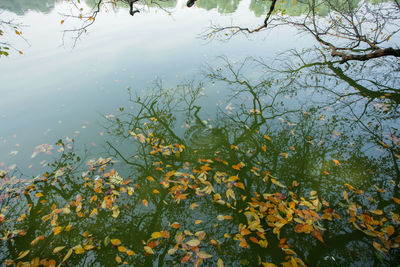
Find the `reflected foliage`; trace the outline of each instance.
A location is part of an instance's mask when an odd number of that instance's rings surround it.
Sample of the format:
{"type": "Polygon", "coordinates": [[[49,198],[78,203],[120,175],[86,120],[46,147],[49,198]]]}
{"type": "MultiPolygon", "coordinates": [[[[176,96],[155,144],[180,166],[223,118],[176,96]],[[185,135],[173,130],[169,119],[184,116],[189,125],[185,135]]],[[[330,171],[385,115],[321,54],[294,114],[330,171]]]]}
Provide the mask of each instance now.
{"type": "Polygon", "coordinates": [[[43,13],[48,13],[54,8],[55,4],[58,1],[54,0],[2,0],[0,3],[0,9],[7,10],[16,14],[21,15],[25,14],[26,12],[30,10],[37,11],[43,13]]]}
{"type": "MultiPolygon", "coordinates": [[[[137,266],[175,266],[182,265],[255,266],[281,263],[285,266],[397,265],[399,256],[399,163],[400,143],[397,131],[389,121],[398,120],[397,112],[367,111],[355,121],[350,109],[364,108],[363,101],[352,101],[329,111],[331,96],[325,93],[331,84],[340,84],[344,92],[351,89],[347,76],[335,76],[334,80],[313,79],[311,68],[293,83],[284,83],[285,71],[274,71],[267,65],[250,59],[234,64],[223,58],[223,66],[207,70],[207,83],[187,82],[170,89],[165,88],[160,81],[144,95],[130,95],[131,106],[121,107],[119,116],[106,116],[104,124],[109,136],[107,157],[84,161],[74,152],[72,140],[61,140],[56,144],[61,156],[49,168],[48,172],[26,184],[16,179],[12,173],[2,172],[1,261],[8,264],[27,262],[52,266],[64,262],[73,265],[97,265],[110,266],[121,263],[137,266]],[[372,117],[382,117],[378,128],[368,122],[372,117]],[[311,87],[316,95],[306,97],[311,87]],[[208,103],[215,100],[215,111],[208,103]],[[223,89],[224,94],[217,94],[217,89],[223,89]]],[[[318,70],[333,79],[329,62],[324,62],[318,70]]],[[[368,101],[369,96],[357,91],[350,97],[359,97],[368,101]]],[[[382,104],[396,100],[377,98],[382,104]]],[[[289,72],[289,76],[301,73],[289,72]]]]}
{"type": "Polygon", "coordinates": [[[200,1],[200,0],[196,2],[196,6],[204,9],[209,10],[216,8],[218,12],[223,14],[227,13],[231,13],[235,12],[239,4],[240,0],[230,0],[226,1],[222,0],[212,0],[200,1]]]}

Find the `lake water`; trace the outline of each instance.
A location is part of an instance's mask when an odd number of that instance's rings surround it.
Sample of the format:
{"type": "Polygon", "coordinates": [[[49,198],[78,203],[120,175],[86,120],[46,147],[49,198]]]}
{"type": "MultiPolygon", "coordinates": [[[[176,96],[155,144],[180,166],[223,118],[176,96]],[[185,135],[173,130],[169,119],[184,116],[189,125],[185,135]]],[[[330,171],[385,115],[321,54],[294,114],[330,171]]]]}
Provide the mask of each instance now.
{"type": "MultiPolygon", "coordinates": [[[[394,266],[399,264],[399,205],[392,200],[399,198],[400,162],[399,124],[397,95],[393,93],[385,99],[372,94],[377,68],[384,74],[379,81],[395,92],[399,85],[398,60],[392,59],[381,65],[351,63],[345,66],[325,60],[322,64],[296,71],[299,66],[323,60],[313,38],[289,26],[247,36],[237,35],[224,42],[202,36],[211,24],[258,26],[269,6],[258,1],[222,1],[200,0],[194,7],[187,9],[185,1],[172,2],[165,10],[151,6],[132,17],[125,6],[99,13],[96,21],[74,46],[73,35],[63,36],[63,30],[73,28],[78,19],[62,17],[72,8],[68,2],[42,2],[6,1],[0,4],[1,20],[16,19],[24,23],[23,36],[27,42],[13,36],[9,40],[24,53],[0,58],[0,169],[9,172],[2,186],[2,211],[8,219],[0,226],[3,238],[0,253],[0,262],[11,260],[34,264],[44,259],[68,266],[112,266],[122,264],[134,266],[177,266],[202,264],[208,266],[255,266],[271,262],[288,266],[306,265],[317,266],[394,266]],[[15,192],[6,188],[20,177],[15,192]],[[13,199],[19,199],[21,203],[12,205],[13,199]]],[[[301,11],[286,3],[290,15],[300,15],[301,11]]]]}

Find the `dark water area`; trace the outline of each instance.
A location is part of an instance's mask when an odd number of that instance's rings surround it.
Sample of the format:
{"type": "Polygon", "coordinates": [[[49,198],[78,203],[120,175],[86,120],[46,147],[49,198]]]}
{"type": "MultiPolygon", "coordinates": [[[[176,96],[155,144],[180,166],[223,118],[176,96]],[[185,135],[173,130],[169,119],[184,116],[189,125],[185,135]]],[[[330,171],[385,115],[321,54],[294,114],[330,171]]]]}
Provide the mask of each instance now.
{"type": "MultiPolygon", "coordinates": [[[[259,25],[270,5],[262,1],[234,1],[198,0],[194,8],[188,9],[185,1],[159,2],[131,18],[125,5],[100,13],[95,22],[75,45],[74,37],[63,38],[62,31],[71,27],[72,19],[61,22],[61,14],[70,11],[68,1],[1,1],[1,19],[18,18],[25,23],[24,36],[30,44],[16,40],[24,54],[0,58],[0,237],[0,265],[36,266],[276,266],[399,266],[400,222],[400,205],[399,60],[393,57],[363,62],[351,61],[343,64],[321,49],[312,37],[286,26],[248,36],[238,35],[223,42],[201,36],[211,24],[259,25]]],[[[286,1],[278,4],[290,16],[303,16],[306,9],[305,4],[286,1]]],[[[322,17],[329,11],[322,5],[319,11],[322,17]]],[[[85,7],[95,7],[95,1],[86,1],[85,7]]]]}

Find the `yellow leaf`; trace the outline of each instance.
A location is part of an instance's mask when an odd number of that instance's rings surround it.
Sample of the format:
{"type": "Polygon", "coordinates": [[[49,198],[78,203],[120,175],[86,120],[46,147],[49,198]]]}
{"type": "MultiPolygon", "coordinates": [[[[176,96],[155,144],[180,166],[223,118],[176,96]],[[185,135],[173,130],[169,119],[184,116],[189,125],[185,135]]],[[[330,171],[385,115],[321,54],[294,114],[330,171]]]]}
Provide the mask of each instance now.
{"type": "Polygon", "coordinates": [[[127,253],[127,255],[131,256],[135,255],[134,251],[133,250],[129,250],[125,253],[127,253]]]}
{"type": "Polygon", "coordinates": [[[151,238],[156,239],[162,237],[162,236],[161,232],[154,232],[153,234],[152,232],[151,238]]]}
{"type": "Polygon", "coordinates": [[[143,206],[144,204],[147,208],[148,206],[148,201],[145,199],[142,200],[143,206]]]}
{"type": "Polygon", "coordinates": [[[275,264],[271,263],[266,263],[262,262],[263,267],[277,267],[275,264]]]}
{"type": "Polygon", "coordinates": [[[231,198],[235,200],[235,195],[233,190],[232,189],[228,189],[226,192],[226,195],[229,201],[229,198],[231,198]]]}
{"type": "Polygon", "coordinates": [[[119,246],[118,249],[118,251],[123,253],[127,252],[127,249],[123,246],[119,246]]]}
{"type": "Polygon", "coordinates": [[[210,258],[213,256],[205,252],[201,251],[200,251],[198,252],[197,253],[198,257],[203,259],[210,258]]]}
{"type": "Polygon", "coordinates": [[[222,259],[220,257],[217,262],[217,267],[224,267],[224,264],[222,259]]]}
{"type": "Polygon", "coordinates": [[[117,246],[121,244],[121,241],[118,239],[111,239],[110,241],[113,245],[117,246]]]}
{"type": "Polygon", "coordinates": [[[343,195],[346,201],[349,203],[349,200],[347,191],[343,191],[343,195]]]}
{"type": "Polygon", "coordinates": [[[37,237],[29,244],[32,246],[36,244],[39,240],[43,240],[44,238],[44,236],[42,235],[37,237]]]}
{"type": "Polygon", "coordinates": [[[196,220],[195,223],[196,225],[201,223],[203,221],[201,220],[196,220]]]}
{"type": "Polygon", "coordinates": [[[113,218],[117,218],[120,213],[120,211],[115,205],[112,210],[113,212],[112,216],[113,218]]]}
{"type": "Polygon", "coordinates": [[[122,259],[118,256],[116,256],[115,260],[119,263],[123,262],[122,261],[122,259]]]}
{"type": "Polygon", "coordinates": [[[373,210],[371,211],[370,212],[377,215],[382,215],[383,213],[383,211],[381,210],[373,210]]]}
{"type": "Polygon", "coordinates": [[[154,189],[153,192],[155,194],[159,194],[160,192],[156,189],[154,189]]]}
{"type": "Polygon", "coordinates": [[[233,186],[235,186],[244,190],[245,190],[245,187],[243,183],[241,182],[237,182],[233,184],[235,185],[233,186]]]}
{"type": "Polygon", "coordinates": [[[57,235],[61,232],[62,228],[63,227],[58,226],[54,228],[53,231],[54,235],[57,235]]]}
{"type": "Polygon", "coordinates": [[[81,254],[85,252],[84,248],[80,245],[78,245],[74,247],[74,250],[76,254],[81,254]]]}
{"type": "Polygon", "coordinates": [[[45,196],[41,193],[36,193],[35,196],[38,197],[42,197],[45,196]]]}
{"type": "Polygon", "coordinates": [[[349,190],[354,191],[355,190],[354,187],[347,183],[345,183],[345,185],[349,190]]]}
{"type": "Polygon", "coordinates": [[[73,249],[71,248],[64,257],[62,261],[63,262],[64,262],[72,255],[73,249]]]}
{"type": "Polygon", "coordinates": [[[29,254],[30,250],[28,250],[20,252],[18,258],[16,259],[19,259],[23,258],[29,254]]]}
{"type": "Polygon", "coordinates": [[[65,247],[66,246],[62,246],[54,248],[53,253],[55,254],[64,249],[65,247]]]}
{"type": "Polygon", "coordinates": [[[294,257],[291,257],[291,263],[292,267],[297,267],[298,265],[294,257]]]}
{"type": "Polygon", "coordinates": [[[273,178],[271,178],[271,182],[276,185],[280,187],[284,188],[287,186],[285,186],[278,181],[273,178]]]}
{"type": "Polygon", "coordinates": [[[154,252],[152,248],[148,246],[145,246],[144,249],[146,253],[150,254],[154,254],[154,252]]]}
{"type": "Polygon", "coordinates": [[[92,245],[85,245],[84,248],[86,250],[90,250],[94,248],[96,246],[92,245]]]}
{"type": "Polygon", "coordinates": [[[196,239],[192,239],[189,241],[185,243],[188,245],[194,247],[198,246],[200,244],[200,240],[196,239]]]}
{"type": "Polygon", "coordinates": [[[97,208],[94,208],[90,215],[89,216],[89,217],[93,217],[94,215],[98,214],[98,212],[97,208]]]}
{"type": "Polygon", "coordinates": [[[197,207],[200,206],[196,203],[192,203],[189,207],[189,209],[193,210],[197,207]]]}

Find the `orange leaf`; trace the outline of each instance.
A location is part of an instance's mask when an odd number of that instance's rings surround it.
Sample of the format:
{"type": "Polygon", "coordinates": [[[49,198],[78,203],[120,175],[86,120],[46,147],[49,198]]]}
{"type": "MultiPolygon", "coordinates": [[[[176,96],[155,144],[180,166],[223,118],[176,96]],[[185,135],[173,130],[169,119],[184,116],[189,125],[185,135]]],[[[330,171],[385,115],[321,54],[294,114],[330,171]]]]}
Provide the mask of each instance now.
{"type": "Polygon", "coordinates": [[[258,244],[259,240],[258,242],[258,239],[252,236],[248,238],[254,243],[258,244]]]}
{"type": "Polygon", "coordinates": [[[314,230],[311,232],[312,235],[324,244],[325,244],[324,240],[323,239],[320,231],[314,230]]]}
{"type": "Polygon", "coordinates": [[[333,162],[337,165],[341,167],[341,165],[339,161],[335,159],[333,159],[333,162]]]}
{"type": "Polygon", "coordinates": [[[190,259],[191,255],[189,254],[187,255],[186,256],[182,258],[181,263],[185,263],[190,259]]]}
{"type": "Polygon", "coordinates": [[[240,232],[241,235],[246,235],[251,234],[251,231],[247,230],[249,229],[243,228],[240,232]]]}
{"type": "Polygon", "coordinates": [[[398,198],[393,197],[392,199],[398,204],[400,204],[400,199],[398,198]]]}
{"type": "Polygon", "coordinates": [[[172,224],[171,223],[171,227],[175,229],[177,229],[181,227],[181,225],[179,223],[175,222],[172,224]]]}
{"type": "Polygon", "coordinates": [[[244,190],[245,190],[245,187],[243,183],[241,182],[237,182],[233,184],[235,185],[233,186],[235,186],[244,190]]]}
{"type": "Polygon", "coordinates": [[[147,208],[148,206],[148,201],[145,199],[142,200],[143,206],[144,204],[147,208]]]}
{"type": "Polygon", "coordinates": [[[232,165],[232,168],[236,170],[240,170],[244,165],[245,164],[241,162],[236,165],[232,165]]]}

